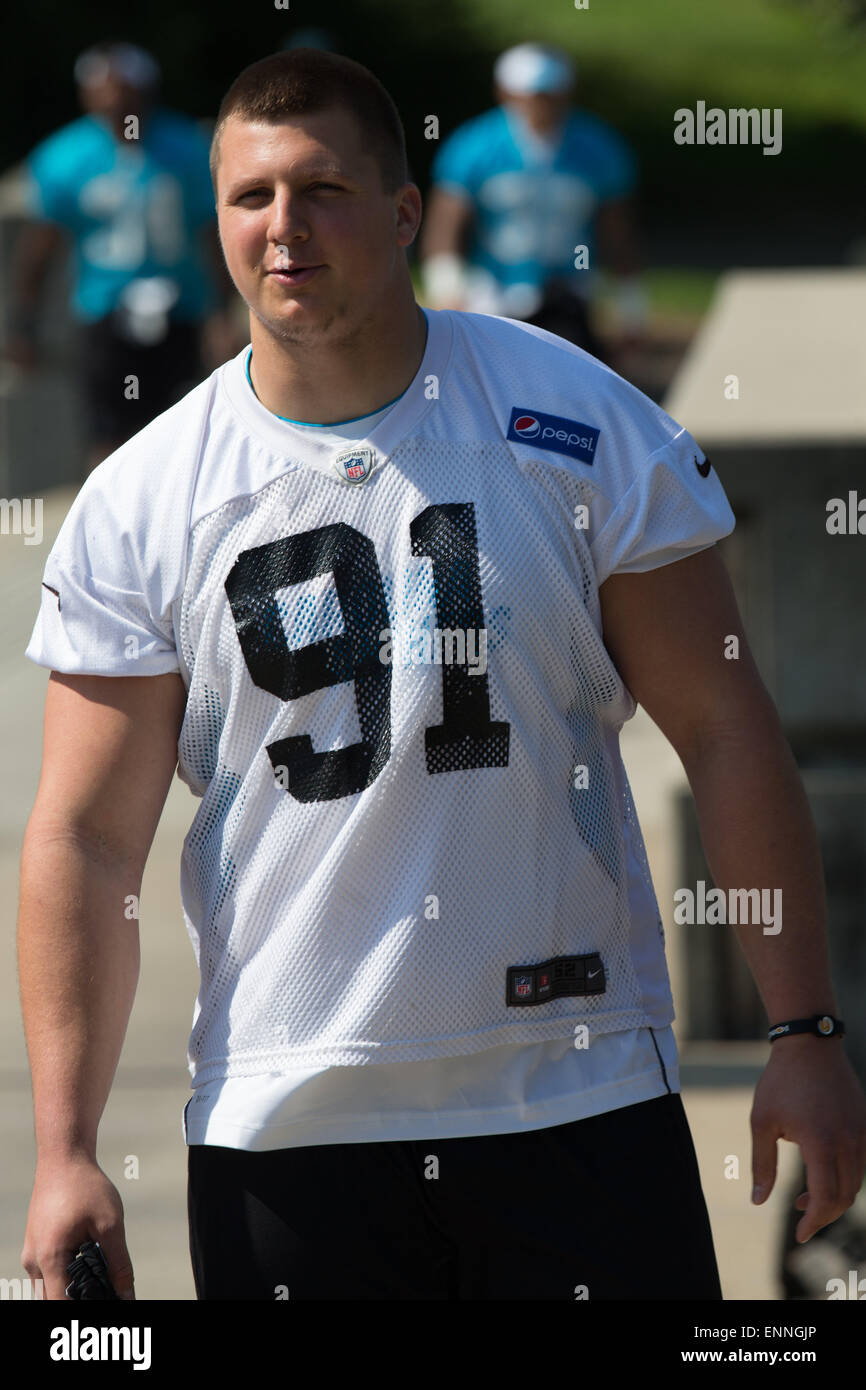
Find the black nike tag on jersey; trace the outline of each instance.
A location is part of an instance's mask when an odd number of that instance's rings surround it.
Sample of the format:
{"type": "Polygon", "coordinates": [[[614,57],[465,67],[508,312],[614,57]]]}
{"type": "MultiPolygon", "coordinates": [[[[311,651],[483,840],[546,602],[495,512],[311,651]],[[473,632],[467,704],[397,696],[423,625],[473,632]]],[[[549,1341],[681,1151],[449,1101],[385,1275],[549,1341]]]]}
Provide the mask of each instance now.
{"type": "Polygon", "coordinates": [[[709,474],[711,467],[710,459],[706,457],[703,463],[699,463],[696,455],[694,461],[698,472],[702,477],[706,478],[709,474]]]}
{"type": "Polygon", "coordinates": [[[575,956],[562,956],[531,966],[507,967],[506,1002],[508,1006],[529,1006],[541,1004],[557,997],[601,994],[606,991],[605,972],[598,952],[575,956]]]}

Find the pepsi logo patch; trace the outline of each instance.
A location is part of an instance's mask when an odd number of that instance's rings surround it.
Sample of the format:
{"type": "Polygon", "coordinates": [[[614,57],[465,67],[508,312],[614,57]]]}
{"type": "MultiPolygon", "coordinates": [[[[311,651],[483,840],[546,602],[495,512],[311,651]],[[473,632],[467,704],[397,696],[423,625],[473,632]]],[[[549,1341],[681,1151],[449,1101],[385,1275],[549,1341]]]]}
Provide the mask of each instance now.
{"type": "Polygon", "coordinates": [[[508,440],[529,444],[533,447],[564,454],[587,464],[592,464],[600,432],[596,427],[565,417],[560,417],[531,409],[513,407],[506,435],[508,440]]]}

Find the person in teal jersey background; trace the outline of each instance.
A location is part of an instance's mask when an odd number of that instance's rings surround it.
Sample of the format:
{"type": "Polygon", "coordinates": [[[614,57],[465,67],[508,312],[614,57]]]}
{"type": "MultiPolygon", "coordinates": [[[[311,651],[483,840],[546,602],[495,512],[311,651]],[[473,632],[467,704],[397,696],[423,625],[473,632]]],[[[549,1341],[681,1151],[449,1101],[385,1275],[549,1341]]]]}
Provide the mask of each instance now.
{"type": "Polygon", "coordinates": [[[499,314],[537,324],[601,356],[603,351],[592,327],[591,301],[596,289],[599,260],[616,276],[621,324],[626,336],[637,336],[646,318],[630,204],[637,182],[636,162],[628,146],[607,123],[573,105],[575,67],[564,52],[540,45],[524,43],[503,53],[493,68],[498,105],[461,126],[444,141],[432,164],[430,194],[420,255],[428,298],[433,306],[499,314]]]}
{"type": "Polygon", "coordinates": [[[158,104],[159,67],[151,55],[133,45],[107,42],[83,52],[74,67],[79,99],[86,113],[40,142],[25,161],[28,208],[33,222],[24,232],[18,250],[18,290],[9,355],[25,368],[37,366],[36,321],[45,277],[52,260],[68,248],[72,253],[71,310],[81,332],[81,385],[88,418],[92,467],[194,385],[204,371],[237,350],[228,310],[232,294],[219,252],[206,137],[193,120],[158,104]],[[125,385],[130,376],[137,377],[139,394],[131,399],[125,385]]]}

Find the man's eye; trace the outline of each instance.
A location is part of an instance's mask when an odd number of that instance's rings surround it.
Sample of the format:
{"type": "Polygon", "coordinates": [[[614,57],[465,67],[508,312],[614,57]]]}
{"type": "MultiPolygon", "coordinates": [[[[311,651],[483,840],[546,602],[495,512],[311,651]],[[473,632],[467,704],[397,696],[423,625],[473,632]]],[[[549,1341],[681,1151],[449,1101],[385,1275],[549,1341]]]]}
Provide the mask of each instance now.
{"type": "Polygon", "coordinates": [[[318,181],[310,186],[313,188],[317,188],[317,187],[333,189],[340,191],[340,186],[334,184],[318,181]]]}

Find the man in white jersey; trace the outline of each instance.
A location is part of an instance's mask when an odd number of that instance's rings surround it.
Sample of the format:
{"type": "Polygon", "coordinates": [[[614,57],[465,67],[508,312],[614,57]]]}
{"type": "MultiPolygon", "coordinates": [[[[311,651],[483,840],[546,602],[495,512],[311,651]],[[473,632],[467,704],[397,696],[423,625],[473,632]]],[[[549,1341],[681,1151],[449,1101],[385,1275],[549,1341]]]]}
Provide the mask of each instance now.
{"type": "MultiPolygon", "coordinates": [[[[49,557],[29,657],[50,668],[42,777],[22,859],[20,968],[40,1153],[22,1260],[52,1298],[63,1297],[64,1261],[87,1236],[101,1240],[116,1287],[133,1296],[120,1197],[95,1160],[97,1132],[136,989],[137,927],[126,920],[175,767],[201,803],[183,846],[181,900],[202,976],[188,1051],[194,1093],[186,1109],[191,1255],[199,1299],[427,1299],[645,1298],[648,1264],[656,1299],[722,1297],[694,1150],[681,1103],[662,928],[618,745],[619,730],[640,700],[680,753],[695,793],[707,855],[719,886],[780,886],[786,910],[780,935],[737,927],[773,1025],[833,1014],[819,856],[801,782],[749,650],[715,542],[735,524],[721,485],[696,441],[639,392],[572,344],[514,320],[418,308],[405,259],[421,220],[421,194],[408,180],[402,126],[391,99],[369,71],[345,57],[299,48],[253,64],[232,85],[219,112],[212,154],[222,244],[233,280],[250,307],[251,345],[104,462],[81,489],[49,557]],[[742,644],[738,662],[723,656],[730,633],[742,644]]],[[[799,1143],[810,1170],[800,1234],[805,1239],[851,1205],[863,1176],[866,1104],[840,1043],[824,1026],[775,1043],[753,1107],[755,1182],[770,1191],[779,1136],[799,1143]]]]}

